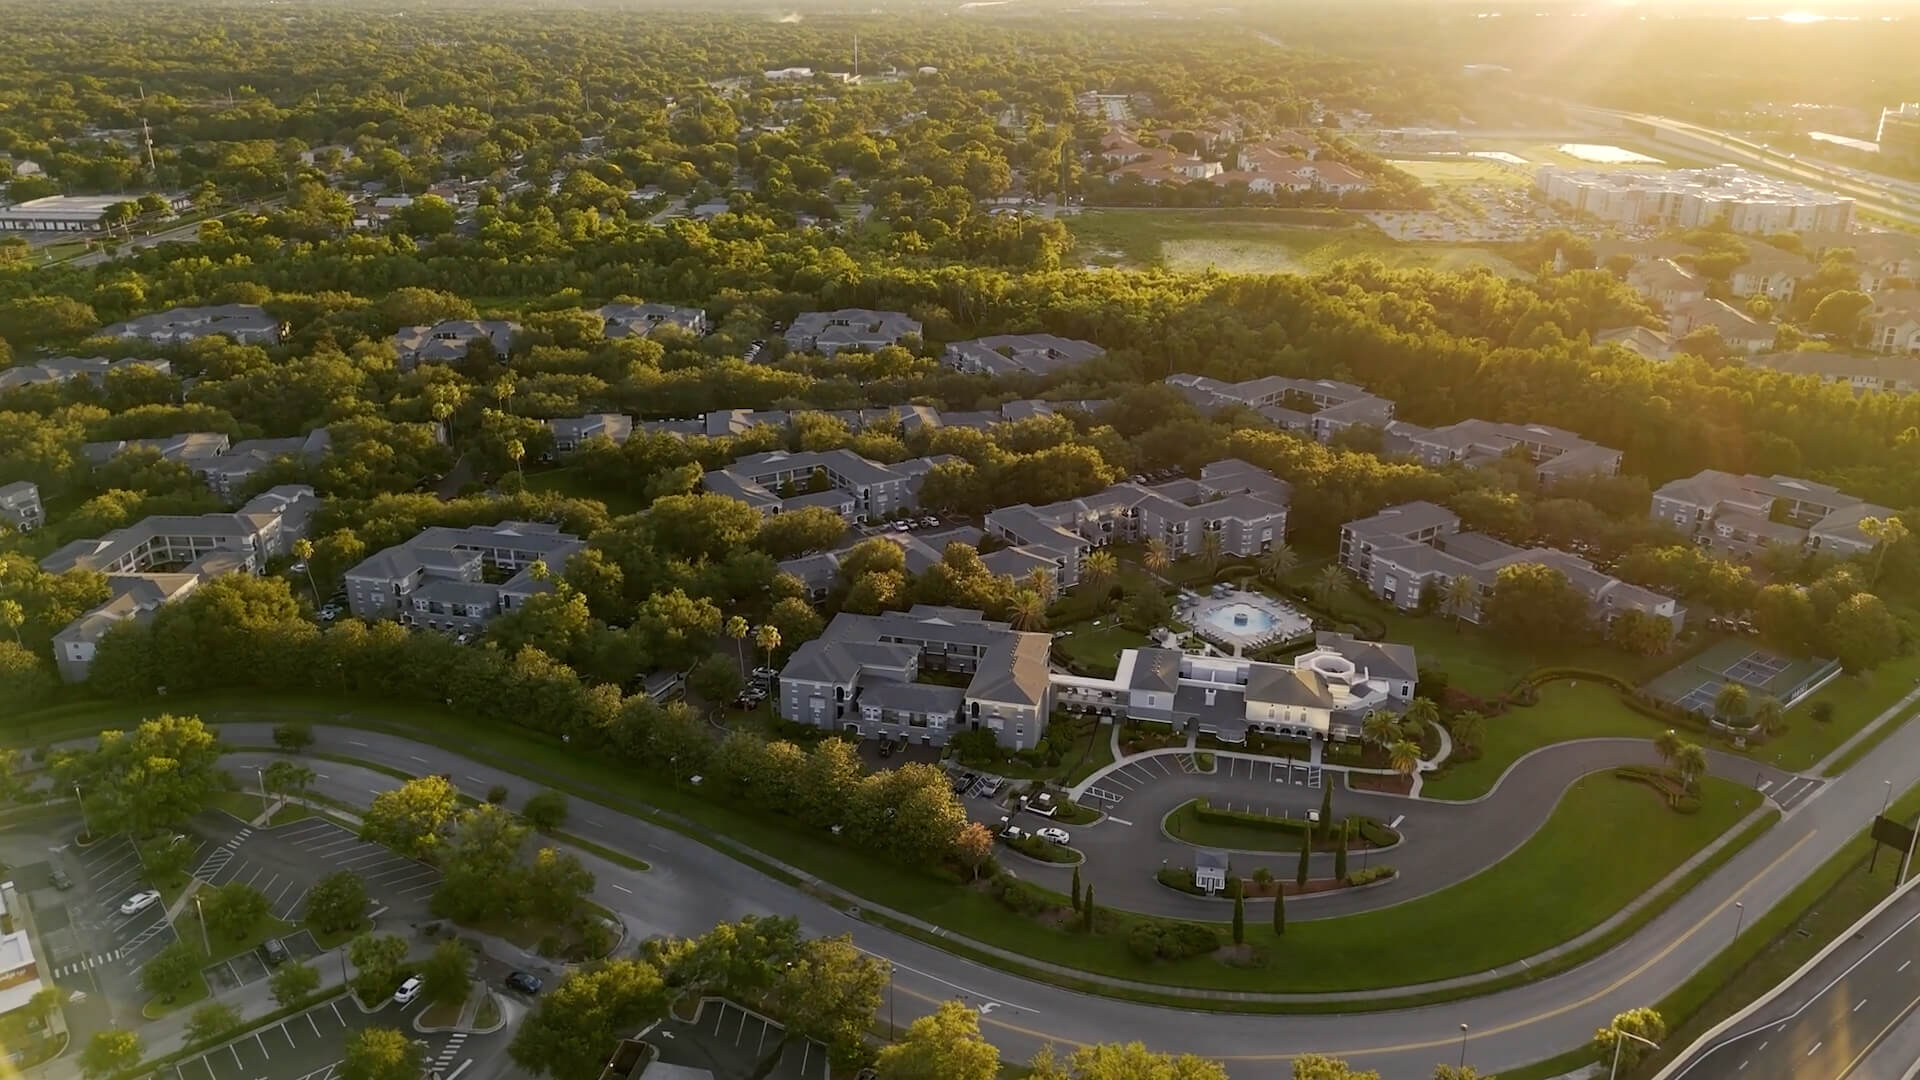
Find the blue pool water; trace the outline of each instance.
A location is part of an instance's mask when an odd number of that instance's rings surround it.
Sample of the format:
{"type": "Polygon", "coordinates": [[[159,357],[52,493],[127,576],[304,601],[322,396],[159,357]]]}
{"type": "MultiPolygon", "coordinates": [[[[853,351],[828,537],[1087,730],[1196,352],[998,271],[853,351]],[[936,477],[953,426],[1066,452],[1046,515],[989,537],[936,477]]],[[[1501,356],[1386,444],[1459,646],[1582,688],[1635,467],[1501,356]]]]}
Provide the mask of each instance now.
{"type": "Polygon", "coordinates": [[[1245,603],[1232,603],[1212,609],[1203,616],[1201,621],[1222,632],[1242,636],[1250,636],[1270,632],[1277,626],[1278,621],[1274,613],[1245,603]]]}

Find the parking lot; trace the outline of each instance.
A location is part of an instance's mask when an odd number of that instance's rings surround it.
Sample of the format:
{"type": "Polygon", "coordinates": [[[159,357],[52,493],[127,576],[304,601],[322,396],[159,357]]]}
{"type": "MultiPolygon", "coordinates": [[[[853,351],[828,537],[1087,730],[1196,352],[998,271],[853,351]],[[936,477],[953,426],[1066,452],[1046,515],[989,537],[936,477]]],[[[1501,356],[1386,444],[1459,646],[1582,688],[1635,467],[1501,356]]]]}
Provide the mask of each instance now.
{"type": "Polygon", "coordinates": [[[420,1036],[411,1029],[412,1017],[426,1006],[421,1001],[402,1008],[390,1002],[371,1013],[365,1013],[347,997],[340,997],[176,1064],[174,1070],[180,1080],[329,1080],[340,1061],[344,1045],[352,1032],[372,1026],[393,1027],[428,1041],[428,1059],[435,1062],[449,1044],[449,1035],[420,1036]]]}
{"type": "MultiPolygon", "coordinates": [[[[126,837],[113,837],[74,854],[79,870],[75,883],[88,889],[85,897],[67,902],[68,926],[49,934],[45,927],[60,920],[47,911],[40,920],[55,977],[72,975],[114,963],[135,974],[147,960],[176,939],[162,904],[156,902],[134,915],[121,915],[119,906],[132,894],[149,887],[138,853],[126,837]]],[[[196,844],[195,859],[209,844],[189,835],[179,842],[196,844]]]]}
{"type": "Polygon", "coordinates": [[[1160,755],[1139,758],[1105,774],[1080,797],[1080,802],[1092,808],[1110,810],[1123,801],[1129,792],[1176,773],[1196,773],[1199,769],[1190,753],[1160,755]]]}
{"type": "Polygon", "coordinates": [[[423,912],[428,899],[441,881],[439,872],[425,863],[400,855],[387,848],[361,841],[352,831],[324,819],[308,819],[256,833],[251,845],[265,844],[280,849],[280,856],[308,867],[313,880],[332,872],[349,869],[364,880],[370,897],[376,905],[392,909],[423,912]]]}
{"type": "Polygon", "coordinates": [[[668,1019],[645,1037],[659,1050],[662,1063],[708,1070],[718,1080],[828,1080],[829,1064],[825,1048],[806,1039],[787,1040],[781,1025],[729,1002],[706,1001],[696,1019],[690,1022],[668,1019]]]}

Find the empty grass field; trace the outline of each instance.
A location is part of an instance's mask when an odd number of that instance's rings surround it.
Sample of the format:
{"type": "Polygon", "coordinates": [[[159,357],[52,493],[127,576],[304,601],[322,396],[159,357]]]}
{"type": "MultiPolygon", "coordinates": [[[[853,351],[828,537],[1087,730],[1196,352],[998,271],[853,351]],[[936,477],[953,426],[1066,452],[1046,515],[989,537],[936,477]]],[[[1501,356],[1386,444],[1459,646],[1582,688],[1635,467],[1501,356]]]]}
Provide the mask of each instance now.
{"type": "Polygon", "coordinates": [[[1390,162],[1395,168],[1408,173],[1430,186],[1450,186],[1472,184],[1489,184],[1512,187],[1525,187],[1531,182],[1524,171],[1508,168],[1484,159],[1463,157],[1449,160],[1423,159],[1397,159],[1390,162]]]}
{"type": "Polygon", "coordinates": [[[1158,267],[1181,272],[1218,271],[1254,274],[1319,272],[1346,258],[1376,258],[1390,265],[1461,271],[1484,266],[1501,274],[1518,275],[1517,269],[1500,255],[1467,245],[1401,243],[1343,213],[1327,212],[1323,224],[1302,224],[1298,211],[1281,214],[1255,209],[1189,210],[1117,209],[1089,211],[1068,220],[1078,242],[1077,258],[1088,264],[1135,268],[1158,267]]]}

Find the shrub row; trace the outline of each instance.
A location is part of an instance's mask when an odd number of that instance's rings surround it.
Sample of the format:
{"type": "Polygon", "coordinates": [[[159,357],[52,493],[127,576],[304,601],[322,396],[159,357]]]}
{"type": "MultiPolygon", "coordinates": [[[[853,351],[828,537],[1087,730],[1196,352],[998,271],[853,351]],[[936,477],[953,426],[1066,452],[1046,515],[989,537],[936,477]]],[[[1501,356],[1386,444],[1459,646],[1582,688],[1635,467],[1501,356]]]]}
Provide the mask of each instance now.
{"type": "Polygon", "coordinates": [[[1164,961],[1173,962],[1211,953],[1220,947],[1219,936],[1214,930],[1200,924],[1159,920],[1142,920],[1129,931],[1127,943],[1130,953],[1141,962],[1164,961]]]}
{"type": "Polygon", "coordinates": [[[1350,872],[1348,876],[1348,885],[1357,886],[1394,877],[1397,872],[1392,866],[1372,866],[1355,871],[1350,872]]]}
{"type": "MultiPolygon", "coordinates": [[[[1208,800],[1203,798],[1193,801],[1194,814],[1200,821],[1215,824],[1254,827],[1278,832],[1313,833],[1332,838],[1335,823],[1329,821],[1324,828],[1317,828],[1305,819],[1293,818],[1278,818],[1246,811],[1212,808],[1208,800]]],[[[1372,846],[1381,847],[1396,843],[1399,838],[1398,834],[1376,818],[1352,815],[1345,819],[1352,824],[1356,836],[1372,846]]]]}
{"type": "Polygon", "coordinates": [[[1644,784],[1657,792],[1675,812],[1686,814],[1696,814],[1701,810],[1701,800],[1696,792],[1685,787],[1678,776],[1666,769],[1649,766],[1619,766],[1612,772],[1615,777],[1624,781],[1644,784]]]}

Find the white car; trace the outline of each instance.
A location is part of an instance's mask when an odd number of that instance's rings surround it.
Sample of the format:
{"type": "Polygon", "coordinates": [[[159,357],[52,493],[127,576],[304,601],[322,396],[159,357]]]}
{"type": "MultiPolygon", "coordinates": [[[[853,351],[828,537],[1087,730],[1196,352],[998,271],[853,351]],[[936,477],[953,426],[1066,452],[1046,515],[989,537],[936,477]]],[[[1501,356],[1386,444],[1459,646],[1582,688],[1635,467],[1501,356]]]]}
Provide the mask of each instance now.
{"type": "Polygon", "coordinates": [[[160,900],[160,893],[155,890],[145,890],[134,894],[119,906],[120,913],[124,915],[131,915],[139,913],[160,900]]]}
{"type": "Polygon", "coordinates": [[[1070,835],[1066,830],[1056,827],[1046,827],[1036,830],[1035,834],[1042,839],[1063,846],[1070,844],[1070,835]]]}
{"type": "Polygon", "coordinates": [[[405,980],[395,992],[392,1000],[403,1006],[411,1003],[419,994],[423,985],[422,976],[414,975],[405,980]]]}

